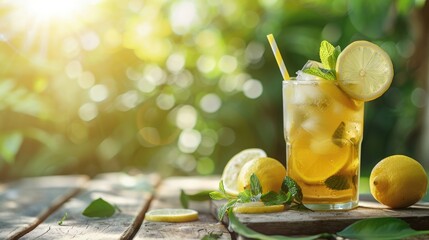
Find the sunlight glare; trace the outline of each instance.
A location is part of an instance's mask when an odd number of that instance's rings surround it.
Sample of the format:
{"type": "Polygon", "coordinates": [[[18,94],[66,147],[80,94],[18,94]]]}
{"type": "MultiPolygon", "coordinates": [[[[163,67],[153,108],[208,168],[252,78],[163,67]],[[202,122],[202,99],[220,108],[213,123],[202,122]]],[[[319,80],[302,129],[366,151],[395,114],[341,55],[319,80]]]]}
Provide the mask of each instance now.
{"type": "Polygon", "coordinates": [[[29,16],[33,16],[37,19],[43,21],[47,21],[51,19],[58,19],[71,17],[74,14],[86,3],[82,0],[76,0],[72,1],[66,0],[22,0],[20,2],[25,9],[29,16]]]}

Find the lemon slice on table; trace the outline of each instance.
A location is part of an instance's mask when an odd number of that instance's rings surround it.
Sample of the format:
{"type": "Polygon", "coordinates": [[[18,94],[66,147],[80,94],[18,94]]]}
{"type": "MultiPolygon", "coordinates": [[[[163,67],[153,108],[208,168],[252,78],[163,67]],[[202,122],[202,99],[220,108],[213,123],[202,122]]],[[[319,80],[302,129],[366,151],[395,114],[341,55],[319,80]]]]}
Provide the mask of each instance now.
{"type": "Polygon", "coordinates": [[[364,101],[369,101],[380,97],[390,86],[394,75],[392,61],[386,52],[378,46],[367,41],[355,41],[349,45],[339,54],[336,66],[337,78],[341,89],[354,99],[364,101]]]}
{"type": "Polygon", "coordinates": [[[262,149],[254,148],[249,148],[251,149],[246,149],[238,153],[231,158],[228,162],[225,167],[222,175],[222,179],[224,186],[226,192],[231,195],[238,195],[239,191],[238,190],[237,179],[241,169],[245,163],[258,158],[262,157],[266,157],[268,155],[262,149]]]}
{"type": "Polygon", "coordinates": [[[194,210],[188,209],[155,209],[146,213],[145,218],[145,220],[149,221],[164,222],[186,222],[198,220],[198,212],[194,210]]]}
{"type": "Polygon", "coordinates": [[[249,202],[247,203],[243,203],[236,205],[232,210],[236,213],[246,213],[250,214],[263,213],[267,213],[280,212],[284,210],[284,205],[271,205],[267,206],[263,204],[265,203],[259,202],[249,202]]]}

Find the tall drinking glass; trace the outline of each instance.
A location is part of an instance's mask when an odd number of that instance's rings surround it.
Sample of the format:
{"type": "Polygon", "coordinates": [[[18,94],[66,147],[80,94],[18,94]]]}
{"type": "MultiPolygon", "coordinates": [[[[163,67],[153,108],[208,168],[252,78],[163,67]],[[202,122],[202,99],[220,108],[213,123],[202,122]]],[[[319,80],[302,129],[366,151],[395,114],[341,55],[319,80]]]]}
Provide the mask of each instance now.
{"type": "Polygon", "coordinates": [[[296,181],[302,188],[304,206],[314,210],[345,210],[357,207],[359,195],[360,157],[363,128],[364,102],[354,100],[341,90],[335,81],[323,80],[315,77],[304,80],[294,79],[283,81],[284,134],[286,143],[286,161],[288,175],[296,181]]]}

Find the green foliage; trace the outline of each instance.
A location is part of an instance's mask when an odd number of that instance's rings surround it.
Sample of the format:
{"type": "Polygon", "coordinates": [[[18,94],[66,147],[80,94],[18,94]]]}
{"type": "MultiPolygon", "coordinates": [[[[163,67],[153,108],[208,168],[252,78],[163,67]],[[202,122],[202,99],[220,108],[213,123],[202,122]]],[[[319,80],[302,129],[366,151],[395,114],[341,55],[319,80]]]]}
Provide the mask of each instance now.
{"type": "Polygon", "coordinates": [[[94,174],[107,171],[116,171],[133,167],[147,171],[159,171],[162,175],[183,174],[219,174],[230,157],[240,150],[256,146],[268,151],[273,158],[284,159],[284,149],[281,91],[281,77],[265,37],[269,32],[274,34],[290,73],[294,73],[303,66],[308,59],[318,59],[319,42],[325,39],[335,45],[345,46],[356,39],[365,39],[377,43],[389,53],[394,63],[396,77],[390,90],[382,97],[366,105],[365,130],[362,157],[364,174],[378,160],[387,155],[397,152],[414,156],[413,142],[404,144],[403,139],[411,139],[420,109],[410,99],[416,88],[415,75],[407,66],[416,46],[411,27],[416,25],[409,16],[413,10],[424,5],[422,0],[378,1],[306,0],[294,1],[177,1],[139,0],[121,1],[105,0],[92,5],[85,2],[69,16],[37,16],[37,11],[24,12],[28,22],[39,24],[20,24],[24,8],[13,1],[5,4],[1,17],[4,27],[0,36],[0,143],[0,175],[2,179],[36,175],[72,173],[94,174]]]}

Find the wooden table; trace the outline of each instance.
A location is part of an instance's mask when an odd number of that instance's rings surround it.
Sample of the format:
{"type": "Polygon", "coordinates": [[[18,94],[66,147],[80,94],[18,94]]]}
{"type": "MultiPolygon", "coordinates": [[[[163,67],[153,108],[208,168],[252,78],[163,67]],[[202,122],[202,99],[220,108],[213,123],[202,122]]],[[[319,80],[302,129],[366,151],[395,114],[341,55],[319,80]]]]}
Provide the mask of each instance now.
{"type": "MultiPolygon", "coordinates": [[[[199,221],[180,223],[148,222],[143,219],[147,210],[162,208],[181,208],[179,197],[181,188],[188,193],[195,193],[201,190],[216,189],[218,185],[219,177],[172,177],[162,180],[157,174],[142,174],[131,176],[124,173],[109,173],[100,175],[92,179],[81,175],[28,178],[0,185],[0,239],[200,239],[210,233],[220,235],[220,239],[236,239],[236,234],[228,232],[227,223],[220,223],[211,212],[215,212],[220,202],[190,202],[190,208],[199,211],[199,221]],[[108,218],[88,218],[81,214],[88,204],[99,197],[118,206],[121,211],[108,218]],[[68,216],[61,225],[57,224],[67,211],[68,216]]],[[[239,220],[255,230],[268,234],[302,235],[326,232],[334,233],[350,223],[363,218],[382,216],[392,216],[404,219],[417,229],[429,229],[429,209],[409,209],[398,211],[377,208],[365,208],[361,207],[356,210],[340,212],[315,212],[287,211],[279,213],[260,215],[237,214],[239,220]]]]}

